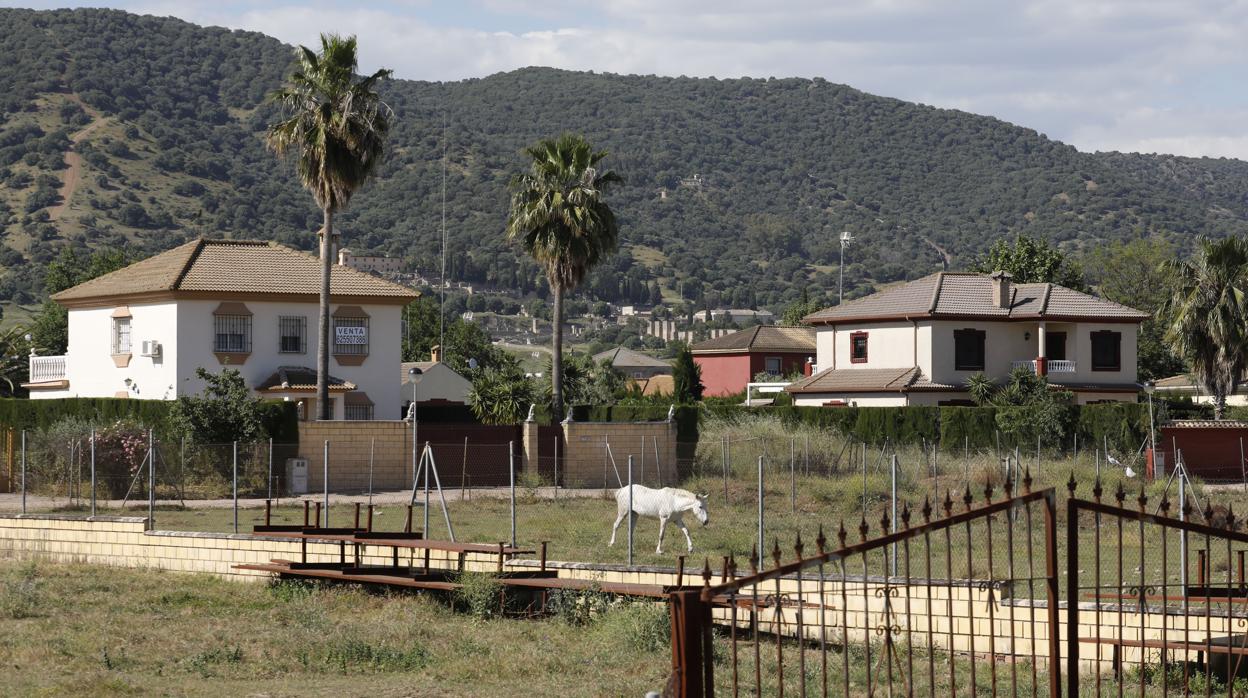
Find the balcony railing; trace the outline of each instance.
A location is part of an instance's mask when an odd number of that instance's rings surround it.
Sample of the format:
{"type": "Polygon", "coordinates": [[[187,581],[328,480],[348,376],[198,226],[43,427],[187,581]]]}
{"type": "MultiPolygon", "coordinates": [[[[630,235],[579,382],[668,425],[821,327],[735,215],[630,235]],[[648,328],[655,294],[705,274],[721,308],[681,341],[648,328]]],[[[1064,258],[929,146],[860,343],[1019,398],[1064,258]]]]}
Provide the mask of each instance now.
{"type": "Polygon", "coordinates": [[[65,380],[67,376],[66,370],[67,356],[30,356],[29,361],[29,379],[31,383],[38,383],[65,380]]]}
{"type": "MultiPolygon", "coordinates": [[[[1046,371],[1048,374],[1061,373],[1074,373],[1076,370],[1075,362],[1071,360],[1062,360],[1048,359],[1046,362],[1046,371]]],[[[1036,368],[1036,360],[1012,361],[1012,368],[1026,367],[1035,372],[1036,368]]]]}

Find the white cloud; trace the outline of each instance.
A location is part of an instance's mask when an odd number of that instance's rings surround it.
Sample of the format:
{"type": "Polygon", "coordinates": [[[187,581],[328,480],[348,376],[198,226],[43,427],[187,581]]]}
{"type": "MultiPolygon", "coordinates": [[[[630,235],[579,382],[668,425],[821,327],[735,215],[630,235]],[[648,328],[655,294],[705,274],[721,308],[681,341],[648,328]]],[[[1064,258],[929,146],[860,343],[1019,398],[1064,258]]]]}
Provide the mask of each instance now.
{"type": "Polygon", "coordinates": [[[1180,154],[1247,157],[1240,79],[1211,80],[1208,76],[1248,74],[1248,55],[1242,51],[1242,37],[1248,34],[1248,3],[1238,0],[798,0],[761,3],[751,0],[607,0],[593,4],[565,0],[537,3],[514,0],[476,0],[465,5],[444,5],[432,0],[389,0],[358,9],[320,1],[286,4],[239,2],[116,2],[130,9],[263,32],[292,43],[312,43],[324,29],[360,35],[363,68],[392,67],[400,78],[454,80],[534,65],[625,73],[710,76],[818,76],[880,94],[998,116],[1086,149],[1166,150],[1180,154]]]}

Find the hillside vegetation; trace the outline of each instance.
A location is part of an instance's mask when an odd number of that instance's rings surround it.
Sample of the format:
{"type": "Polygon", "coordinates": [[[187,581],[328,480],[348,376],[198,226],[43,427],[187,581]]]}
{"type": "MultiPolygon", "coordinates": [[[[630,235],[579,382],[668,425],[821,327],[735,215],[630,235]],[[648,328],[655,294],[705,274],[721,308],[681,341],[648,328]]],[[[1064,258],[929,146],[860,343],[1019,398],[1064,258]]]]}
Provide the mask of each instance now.
{"type": "MultiPolygon", "coordinates": [[[[683,296],[707,304],[782,307],[808,289],[817,296],[835,289],[839,231],[853,230],[861,240],[851,249],[846,283],[852,294],[940,269],[942,261],[961,268],[995,237],[1020,233],[1045,238],[1075,253],[1109,242],[1162,234],[1185,248],[1197,234],[1217,236],[1248,229],[1248,162],[1153,155],[1089,154],[996,119],[874,96],[821,79],[705,79],[607,75],[532,68],[455,83],[392,80],[383,94],[396,113],[389,155],[380,178],[358,196],[341,220],[345,243],[356,251],[403,256],[412,270],[437,277],[443,160],[445,156],[450,278],[526,292],[545,292],[538,269],[503,242],[508,178],[522,166],[519,148],[542,136],[577,130],[612,153],[607,162],[627,180],[611,195],[623,227],[623,251],[594,273],[584,291],[597,299],[644,303],[683,296]]],[[[28,303],[42,295],[42,268],[63,246],[131,246],[136,255],[164,249],[197,235],[275,239],[308,250],[320,215],[287,166],[263,148],[262,131],[276,116],[263,99],[292,66],[292,48],[263,35],[105,10],[44,11],[0,10],[0,182],[0,301],[28,303]]]]}

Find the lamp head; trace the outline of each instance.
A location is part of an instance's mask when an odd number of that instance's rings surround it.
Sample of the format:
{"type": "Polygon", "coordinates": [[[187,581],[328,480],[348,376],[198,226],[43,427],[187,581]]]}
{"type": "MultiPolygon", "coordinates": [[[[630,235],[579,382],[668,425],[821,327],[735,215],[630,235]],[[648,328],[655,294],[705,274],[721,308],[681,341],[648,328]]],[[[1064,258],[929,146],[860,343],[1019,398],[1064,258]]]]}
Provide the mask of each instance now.
{"type": "Polygon", "coordinates": [[[855,238],[851,232],[847,231],[843,231],[840,235],[840,240],[841,244],[849,244],[853,242],[855,238]]]}
{"type": "Polygon", "coordinates": [[[408,370],[409,376],[417,376],[423,373],[419,367],[413,366],[408,370]]]}
{"type": "Polygon", "coordinates": [[[1150,380],[1145,382],[1143,387],[1146,394],[1150,395],[1154,394],[1156,386],[1155,387],[1155,382],[1150,380]]]}

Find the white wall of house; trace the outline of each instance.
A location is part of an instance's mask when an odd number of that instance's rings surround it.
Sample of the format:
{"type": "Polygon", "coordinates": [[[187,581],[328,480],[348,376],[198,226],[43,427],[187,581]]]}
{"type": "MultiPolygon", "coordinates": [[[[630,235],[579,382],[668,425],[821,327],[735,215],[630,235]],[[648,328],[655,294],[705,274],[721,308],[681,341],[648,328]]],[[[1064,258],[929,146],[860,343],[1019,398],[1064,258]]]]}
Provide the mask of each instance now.
{"type": "MultiPolygon", "coordinates": [[[[179,395],[198,393],[204,384],[194,376],[199,366],[216,373],[227,365],[240,371],[250,386],[259,384],[282,366],[316,367],[318,307],[315,303],[243,301],[251,314],[252,352],[240,363],[222,364],[214,352],[214,311],[221,303],[216,300],[182,300],[150,304],[130,304],[132,345],[129,366],[116,366],[111,353],[113,307],[69,310],[69,346],[67,354],[68,390],[32,390],[32,398],[85,397],[114,397],[124,392],[139,399],[173,399],[179,395]],[[279,322],[281,316],[306,316],[304,353],[281,353],[279,322]],[[160,358],[139,356],[143,340],[157,340],[163,345],[160,358]]],[[[373,401],[375,419],[399,419],[401,407],[400,384],[394,379],[401,360],[401,308],[396,305],[359,305],[369,317],[368,357],[359,365],[344,365],[331,356],[330,374],[353,383],[373,401]]],[[[343,418],[343,400],[336,400],[335,418],[343,418]]]]}
{"type": "Polygon", "coordinates": [[[37,390],[31,392],[31,398],[92,397],[111,397],[126,396],[145,399],[172,399],[176,397],[177,377],[176,348],[172,328],[177,327],[179,308],[173,301],[130,306],[131,356],[127,366],[116,366],[112,354],[113,327],[115,307],[75,309],[69,311],[68,342],[66,369],[69,386],[66,390],[37,390]],[[158,358],[140,356],[142,341],[146,339],[164,339],[169,338],[158,358]]]}
{"type": "MultiPolygon", "coordinates": [[[[915,366],[915,328],[910,322],[890,322],[851,327],[844,325],[840,326],[835,332],[836,369],[883,368],[899,368],[915,366]],[[851,360],[850,346],[852,334],[859,331],[868,332],[867,362],[855,363],[851,360]]],[[[831,362],[824,362],[824,350],[827,343],[821,344],[818,340],[832,330],[822,328],[817,334],[817,350],[819,354],[818,362],[821,370],[831,367],[831,362]]],[[[921,366],[923,357],[919,356],[921,366]]]]}

